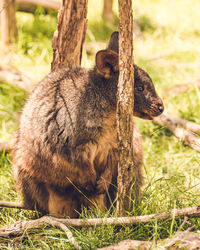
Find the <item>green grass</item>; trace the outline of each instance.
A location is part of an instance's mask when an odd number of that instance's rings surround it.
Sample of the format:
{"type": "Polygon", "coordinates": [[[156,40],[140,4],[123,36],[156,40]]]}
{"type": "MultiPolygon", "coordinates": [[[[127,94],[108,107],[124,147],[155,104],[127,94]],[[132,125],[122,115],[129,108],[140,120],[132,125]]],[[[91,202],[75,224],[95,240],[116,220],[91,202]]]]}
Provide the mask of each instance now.
{"type": "MultiPolygon", "coordinates": [[[[135,62],[149,73],[153,80],[159,94],[163,97],[169,87],[178,84],[194,81],[199,78],[200,53],[199,32],[200,15],[199,17],[200,4],[198,0],[143,0],[134,2],[135,6],[134,17],[137,21],[139,32],[134,41],[135,62]],[[150,60],[154,56],[165,52],[171,53],[156,60],[150,60]]],[[[134,119],[143,136],[144,159],[144,170],[145,182],[141,204],[129,214],[142,215],[166,211],[172,208],[181,208],[200,204],[200,154],[183,144],[167,129],[154,124],[150,121],[134,119]]],[[[50,71],[50,65],[52,58],[51,38],[56,27],[56,14],[44,15],[42,10],[38,10],[35,16],[19,13],[17,14],[19,38],[11,64],[16,68],[24,70],[35,84],[50,71]]],[[[172,236],[179,228],[183,219],[170,220],[162,222],[156,222],[143,225],[118,227],[106,226],[79,229],[71,228],[73,235],[83,249],[94,249],[105,246],[124,239],[157,240],[172,236]]],[[[0,238],[0,247],[6,249],[52,249],[56,248],[67,249],[73,249],[64,232],[52,227],[46,227],[29,233],[25,233],[24,238],[8,239],[0,238]]],[[[0,82],[0,141],[9,140],[16,129],[19,112],[28,95],[19,88],[14,88],[8,84],[0,82]]],[[[200,124],[200,94],[198,88],[193,87],[183,94],[173,94],[164,98],[165,110],[186,119],[200,124]]],[[[117,28],[117,18],[112,28],[108,26],[101,17],[102,1],[90,0],[89,4],[88,17],[88,26],[86,42],[107,41],[111,32],[117,28]]],[[[0,200],[20,201],[20,197],[16,192],[11,173],[11,166],[12,160],[10,155],[3,152],[0,156],[0,200]]],[[[10,224],[18,220],[24,220],[38,217],[36,213],[14,209],[0,208],[0,225],[10,224]]],[[[109,212],[105,214],[98,211],[82,211],[81,218],[110,216],[109,212]]],[[[94,64],[94,55],[88,56],[84,49],[83,53],[82,66],[89,67],[94,64]]],[[[200,229],[199,219],[189,219],[190,223],[195,226],[195,231],[200,229]]],[[[117,16],[117,1],[114,1],[114,11],[117,16]]],[[[185,225],[184,229],[190,226],[185,225]]]]}

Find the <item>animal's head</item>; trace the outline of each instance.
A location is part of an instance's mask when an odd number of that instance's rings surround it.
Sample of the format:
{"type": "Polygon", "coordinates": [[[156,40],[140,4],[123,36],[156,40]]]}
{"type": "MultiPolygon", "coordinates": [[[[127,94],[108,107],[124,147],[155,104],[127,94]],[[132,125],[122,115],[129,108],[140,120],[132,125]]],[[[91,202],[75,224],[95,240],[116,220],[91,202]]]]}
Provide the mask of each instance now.
{"type": "MultiPolygon", "coordinates": [[[[144,119],[151,119],[159,115],[163,112],[164,108],[162,101],[157,94],[153,83],[149,75],[145,71],[138,67],[139,66],[134,65],[134,115],[144,119]]],[[[112,33],[108,47],[108,49],[99,51],[96,55],[96,66],[98,71],[105,79],[109,79],[114,78],[119,76],[119,59],[118,54],[119,48],[118,44],[119,40],[118,36],[118,32],[112,33]]]]}

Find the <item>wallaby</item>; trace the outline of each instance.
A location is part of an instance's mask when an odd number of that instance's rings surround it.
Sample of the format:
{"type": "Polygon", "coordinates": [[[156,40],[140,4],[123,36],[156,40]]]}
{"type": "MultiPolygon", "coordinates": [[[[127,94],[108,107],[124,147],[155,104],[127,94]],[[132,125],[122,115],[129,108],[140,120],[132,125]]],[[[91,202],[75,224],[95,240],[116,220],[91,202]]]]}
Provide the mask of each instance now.
{"type": "MultiPolygon", "coordinates": [[[[119,73],[118,58],[118,32],[114,32],[111,36],[108,49],[99,51],[96,55],[96,66],[92,69],[85,69],[77,66],[59,69],[51,73],[43,80],[37,86],[26,102],[21,115],[18,129],[15,140],[15,147],[13,151],[13,174],[19,190],[23,196],[24,206],[31,209],[35,208],[43,213],[47,213],[57,216],[77,217],[82,205],[89,206],[93,203],[103,207],[107,190],[115,183],[116,185],[118,157],[116,123],[116,97],[119,73]]],[[[150,119],[161,114],[163,110],[163,103],[156,93],[151,79],[145,71],[134,64],[134,75],[135,79],[134,96],[135,100],[134,107],[134,115],[146,119],[150,119]]],[[[141,169],[142,159],[142,152],[140,135],[134,127],[134,152],[136,185],[138,191],[142,183],[142,173],[141,169]]]]}

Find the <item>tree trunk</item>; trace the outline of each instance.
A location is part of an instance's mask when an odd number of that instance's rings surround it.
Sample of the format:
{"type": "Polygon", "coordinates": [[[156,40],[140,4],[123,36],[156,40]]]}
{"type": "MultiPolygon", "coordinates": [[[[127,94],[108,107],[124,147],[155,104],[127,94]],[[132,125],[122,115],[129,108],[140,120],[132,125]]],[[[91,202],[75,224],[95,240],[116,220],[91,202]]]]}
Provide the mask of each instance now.
{"type": "Polygon", "coordinates": [[[133,171],[134,167],[133,158],[133,116],[134,96],[133,94],[134,88],[133,47],[132,43],[133,41],[133,28],[132,5],[132,0],[118,0],[119,6],[119,70],[120,70],[118,86],[118,98],[117,113],[119,152],[118,180],[118,195],[117,210],[120,216],[125,215],[125,210],[130,210],[131,200],[133,196],[133,171]]]}
{"type": "Polygon", "coordinates": [[[5,0],[1,0],[0,3],[0,8],[2,11],[0,16],[1,18],[1,41],[2,47],[4,50],[7,46],[16,41],[17,37],[16,14],[15,16],[16,11],[15,6],[15,0],[9,0],[11,1],[5,0]]]}
{"type": "Polygon", "coordinates": [[[54,52],[53,59],[51,67],[53,71],[59,67],[63,66],[80,65],[81,61],[82,53],[82,48],[85,37],[87,22],[86,15],[87,17],[87,0],[63,0],[63,4],[59,12],[58,21],[58,30],[54,33],[53,42],[53,48],[54,52]]]}
{"type": "Polygon", "coordinates": [[[104,0],[103,10],[103,14],[102,15],[105,21],[110,24],[113,24],[114,18],[114,17],[112,9],[113,4],[113,0],[104,0]]]}

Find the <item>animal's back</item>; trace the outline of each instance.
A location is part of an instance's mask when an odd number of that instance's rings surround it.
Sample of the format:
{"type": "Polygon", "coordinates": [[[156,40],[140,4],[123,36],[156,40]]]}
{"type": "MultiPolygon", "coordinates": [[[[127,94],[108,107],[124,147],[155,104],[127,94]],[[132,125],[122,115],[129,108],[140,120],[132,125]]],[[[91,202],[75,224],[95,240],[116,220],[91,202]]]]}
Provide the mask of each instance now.
{"type": "MultiPolygon", "coordinates": [[[[77,115],[80,95],[85,91],[85,85],[87,81],[88,70],[77,67],[67,69],[61,69],[48,75],[35,89],[28,99],[23,109],[20,120],[19,128],[16,134],[16,139],[15,148],[13,151],[13,169],[14,177],[20,190],[25,198],[25,205],[31,207],[34,199],[45,200],[40,204],[45,204],[48,198],[48,193],[44,185],[57,185],[61,187],[67,187],[70,183],[65,177],[68,171],[73,171],[75,175],[78,170],[70,166],[66,158],[70,154],[66,154],[70,137],[72,137],[77,122],[77,115]],[[38,190],[38,183],[44,186],[42,189],[38,190]],[[43,194],[37,194],[42,190],[43,194]]],[[[46,211],[46,204],[41,209],[46,211]]]]}
{"type": "Polygon", "coordinates": [[[30,143],[33,143],[39,146],[41,143],[46,147],[38,151],[42,154],[41,150],[49,150],[52,152],[58,152],[60,149],[63,137],[70,137],[73,133],[74,128],[77,122],[77,115],[80,96],[85,90],[85,86],[87,82],[87,70],[80,68],[70,68],[64,69],[64,68],[49,74],[36,88],[26,103],[20,120],[19,131],[23,131],[23,139],[30,143]]]}

